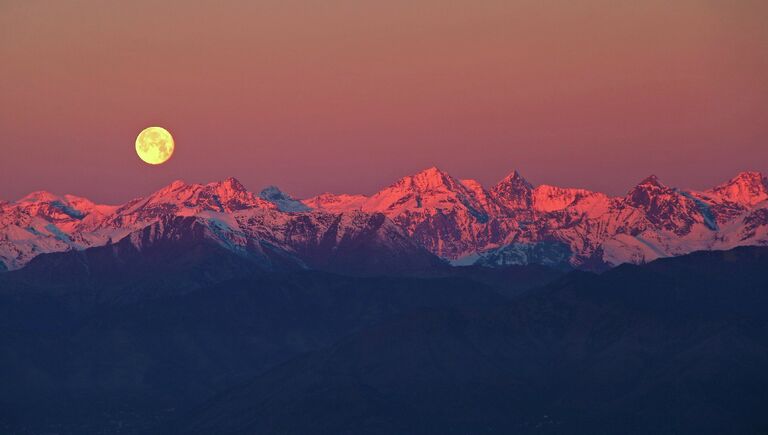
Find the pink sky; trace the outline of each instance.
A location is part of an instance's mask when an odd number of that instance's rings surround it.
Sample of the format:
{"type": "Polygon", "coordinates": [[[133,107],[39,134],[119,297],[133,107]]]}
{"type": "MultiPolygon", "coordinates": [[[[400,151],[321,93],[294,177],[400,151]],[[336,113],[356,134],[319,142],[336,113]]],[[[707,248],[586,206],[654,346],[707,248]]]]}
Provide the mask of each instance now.
{"type": "Polygon", "coordinates": [[[273,0],[257,2],[117,1],[8,1],[0,3],[0,199],[11,200],[37,189],[78,194],[103,202],[122,202],[156,189],[178,178],[200,183],[235,176],[253,191],[271,183],[298,197],[328,192],[370,193],[404,175],[435,165],[460,178],[475,178],[490,185],[517,167],[530,181],[621,193],[652,172],[668,184],[699,189],[723,181],[741,170],[768,170],[768,2],[719,0],[633,1],[584,0],[580,1],[337,1],[273,0]],[[162,125],[175,135],[178,151],[168,163],[154,168],[136,158],[133,142],[140,129],[150,125],[162,125]]]}

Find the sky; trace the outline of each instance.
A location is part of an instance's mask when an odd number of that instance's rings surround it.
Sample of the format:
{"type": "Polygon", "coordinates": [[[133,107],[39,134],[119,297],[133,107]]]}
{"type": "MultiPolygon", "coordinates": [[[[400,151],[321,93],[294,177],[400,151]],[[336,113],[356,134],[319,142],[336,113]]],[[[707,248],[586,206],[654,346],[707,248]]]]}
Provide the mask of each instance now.
{"type": "Polygon", "coordinates": [[[203,183],[234,176],[253,191],[272,184],[299,198],[324,192],[371,193],[399,178],[434,165],[459,178],[474,178],[489,186],[516,168],[533,183],[589,188],[620,195],[651,173],[669,185],[697,189],[720,183],[743,170],[768,171],[768,4],[762,0],[647,0],[643,1],[601,0],[452,0],[327,1],[305,0],[219,1],[85,1],[0,0],[0,200],[13,200],[35,190],[77,194],[104,203],[120,203],[156,190],[176,179],[203,183]],[[140,130],[151,125],[163,126],[175,136],[176,152],[166,164],[151,167],[137,158],[133,144],[140,130]]]}

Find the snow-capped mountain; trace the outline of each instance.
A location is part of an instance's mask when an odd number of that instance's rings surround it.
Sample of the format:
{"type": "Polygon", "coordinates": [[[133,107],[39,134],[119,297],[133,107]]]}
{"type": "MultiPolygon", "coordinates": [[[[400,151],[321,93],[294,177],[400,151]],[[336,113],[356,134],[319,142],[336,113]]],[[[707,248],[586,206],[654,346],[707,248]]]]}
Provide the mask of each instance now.
{"type": "Polygon", "coordinates": [[[279,210],[286,212],[298,212],[309,211],[311,208],[300,201],[296,200],[288,194],[283,192],[277,186],[268,186],[259,193],[259,197],[276,205],[279,210]]]}
{"type": "Polygon", "coordinates": [[[465,183],[434,167],[404,178],[368,198],[361,206],[362,211],[383,213],[409,234],[420,244],[439,256],[446,258],[457,258],[477,251],[478,247],[499,246],[505,238],[515,232],[517,225],[516,221],[509,219],[503,209],[491,195],[477,184],[470,182],[465,183]]]}
{"type": "Polygon", "coordinates": [[[516,169],[514,172],[506,177],[491,189],[491,194],[501,202],[507,209],[515,211],[529,212],[532,208],[533,202],[533,185],[525,179],[516,169]]]}
{"type": "Polygon", "coordinates": [[[561,262],[563,245],[569,250],[568,260],[572,266],[599,269],[628,262],[640,263],[666,256],[680,255],[697,250],[729,249],[735,246],[768,243],[763,210],[768,209],[768,182],[760,173],[744,172],[725,184],[703,192],[688,192],[666,186],[655,176],[647,177],[622,197],[613,197],[590,190],[542,185],[535,187],[516,170],[488,190],[473,180],[459,181],[439,169],[431,168],[415,175],[407,177],[369,197],[356,196],[354,201],[328,194],[306,201],[312,208],[329,210],[342,203],[345,210],[353,208],[384,213],[429,250],[457,264],[518,264],[532,262],[552,265],[561,262]]]}
{"type": "Polygon", "coordinates": [[[540,185],[533,189],[532,194],[532,207],[535,212],[544,213],[567,209],[578,209],[586,213],[590,213],[594,214],[599,208],[607,205],[608,201],[608,197],[604,194],[583,189],[569,188],[563,188],[547,185],[540,185]]]}
{"type": "Polygon", "coordinates": [[[715,198],[722,202],[729,202],[735,204],[740,204],[746,206],[753,206],[761,202],[768,200],[768,179],[758,172],[742,172],[728,182],[718,186],[706,192],[710,197],[715,198]]]}
{"type": "Polygon", "coordinates": [[[420,244],[439,256],[452,259],[471,254],[485,248],[501,246],[507,237],[511,236],[517,228],[517,222],[509,218],[503,206],[475,180],[458,180],[440,169],[432,167],[411,176],[407,176],[369,197],[342,195],[338,197],[328,194],[305,201],[306,204],[322,210],[331,211],[355,209],[371,213],[382,213],[403,229],[420,244]]]}
{"type": "Polygon", "coordinates": [[[110,218],[103,222],[103,226],[113,226],[120,227],[155,221],[158,217],[167,215],[192,216],[205,211],[227,213],[253,208],[268,209],[278,209],[276,205],[259,197],[245,189],[239,181],[233,178],[229,178],[221,182],[210,183],[205,185],[197,184],[188,184],[180,180],[176,181],[145,198],[137,198],[118,208],[110,218]]]}
{"type": "Polygon", "coordinates": [[[0,259],[7,269],[17,269],[41,253],[80,250],[127,240],[139,250],[143,244],[159,241],[181,240],[192,236],[190,231],[233,252],[261,260],[264,266],[277,256],[301,266],[329,270],[343,270],[349,273],[383,273],[408,269],[417,265],[425,267],[439,263],[439,259],[417,244],[400,228],[380,214],[355,211],[332,213],[313,210],[275,188],[264,190],[260,196],[248,191],[234,177],[223,181],[201,185],[176,181],[146,197],[135,199],[121,206],[96,205],[86,200],[70,196],[61,197],[45,192],[36,192],[16,202],[4,204],[0,210],[0,259]]]}
{"type": "Polygon", "coordinates": [[[272,186],[255,195],[234,178],[207,184],[190,184],[178,180],[154,193],[119,206],[101,205],[76,196],[34,192],[17,201],[0,203],[0,269],[18,269],[39,254],[83,249],[111,244],[126,238],[137,246],[161,226],[164,234],[178,234],[168,227],[186,222],[185,228],[205,228],[202,236],[234,252],[266,259],[275,254],[300,266],[330,270],[375,273],[436,265],[439,257],[454,263],[491,265],[536,263],[556,266],[566,263],[576,267],[600,269],[627,262],[642,263],[659,257],[679,255],[697,250],[727,249],[740,245],[768,245],[768,179],[756,172],[743,172],[724,184],[705,191],[685,191],[664,185],[656,176],[647,177],[623,196],[611,197],[598,192],[545,185],[534,186],[516,170],[488,190],[475,180],[460,180],[435,167],[404,177],[373,195],[324,194],[300,201],[272,186]],[[193,220],[174,220],[179,216],[193,220]]]}
{"type": "Polygon", "coordinates": [[[117,207],[105,205],[97,205],[88,200],[70,195],[59,196],[45,191],[39,191],[32,193],[17,201],[0,204],[0,260],[8,270],[19,268],[36,256],[43,253],[87,248],[93,244],[92,239],[99,236],[92,234],[82,235],[78,228],[96,226],[114,213],[117,207]]]}

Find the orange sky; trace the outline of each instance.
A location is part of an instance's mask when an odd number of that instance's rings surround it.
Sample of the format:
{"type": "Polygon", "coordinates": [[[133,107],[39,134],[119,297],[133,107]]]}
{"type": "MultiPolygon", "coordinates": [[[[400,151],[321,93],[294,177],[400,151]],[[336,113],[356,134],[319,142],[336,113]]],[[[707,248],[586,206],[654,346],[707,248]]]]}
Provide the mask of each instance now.
{"type": "Polygon", "coordinates": [[[105,202],[121,202],[153,190],[178,178],[200,182],[235,176],[253,191],[272,183],[301,198],[324,191],[369,193],[403,175],[434,165],[461,177],[492,184],[516,167],[533,182],[592,188],[620,194],[651,172],[669,184],[698,189],[722,181],[740,170],[768,170],[768,2],[743,0],[550,1],[306,1],[51,1],[0,1],[0,199],[12,200],[36,188],[78,194],[105,202]],[[175,135],[178,151],[166,165],[146,166],[135,156],[133,141],[140,130],[149,125],[163,125],[175,135]]]}

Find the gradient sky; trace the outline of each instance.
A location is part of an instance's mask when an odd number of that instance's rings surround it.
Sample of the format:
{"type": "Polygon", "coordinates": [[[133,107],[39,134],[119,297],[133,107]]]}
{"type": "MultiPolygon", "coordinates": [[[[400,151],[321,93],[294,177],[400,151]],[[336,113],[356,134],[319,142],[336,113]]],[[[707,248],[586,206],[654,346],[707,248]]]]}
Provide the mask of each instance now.
{"type": "Polygon", "coordinates": [[[461,177],[492,184],[516,167],[532,182],[584,187],[621,194],[647,175],[655,172],[665,183],[688,188],[706,188],[744,170],[768,171],[768,4],[763,0],[652,0],[352,1],[274,0],[258,1],[77,1],[0,0],[0,199],[11,200],[37,189],[82,195],[101,202],[118,203],[150,192],[178,178],[201,183],[234,175],[253,191],[271,183],[300,198],[326,191],[368,194],[404,175],[435,165],[461,177]],[[177,152],[167,164],[155,167],[141,163],[134,151],[135,136],[149,124],[169,128],[177,142],[177,152]]]}

